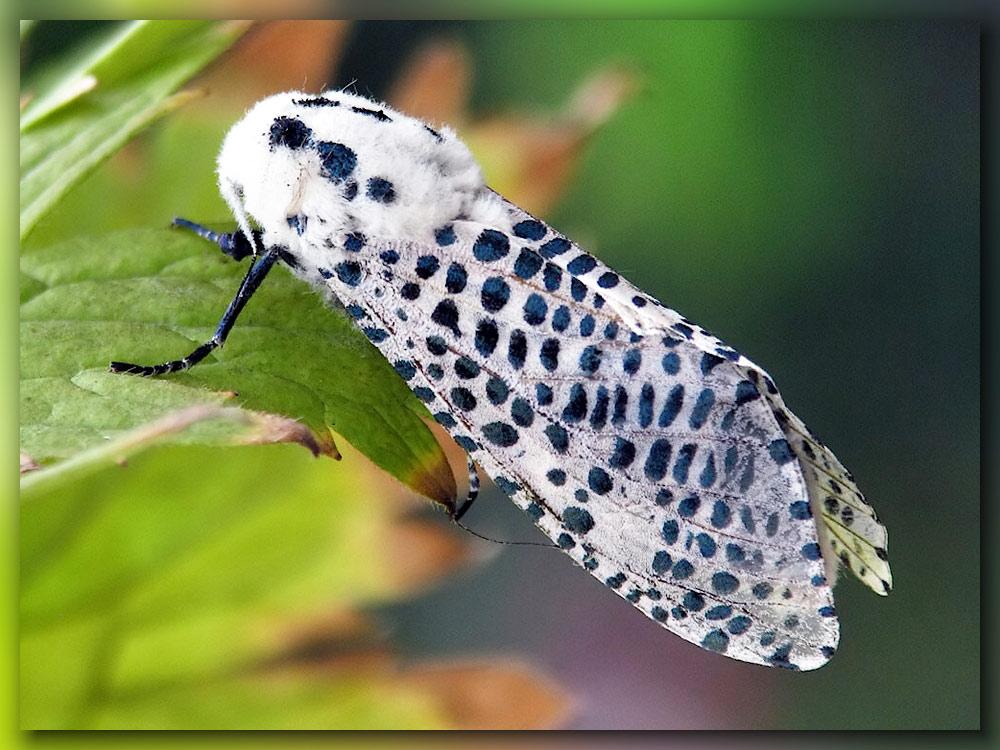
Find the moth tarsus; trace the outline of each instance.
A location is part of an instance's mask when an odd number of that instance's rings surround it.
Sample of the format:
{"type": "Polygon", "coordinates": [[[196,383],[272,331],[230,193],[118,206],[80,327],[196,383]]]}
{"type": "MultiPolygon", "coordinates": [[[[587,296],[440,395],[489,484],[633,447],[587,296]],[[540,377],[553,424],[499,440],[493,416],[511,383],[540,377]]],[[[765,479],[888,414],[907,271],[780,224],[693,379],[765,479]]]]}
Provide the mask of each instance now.
{"type": "Polygon", "coordinates": [[[659,624],[708,650],[757,664],[805,670],[824,665],[838,646],[839,628],[831,590],[840,563],[880,595],[891,590],[885,529],[835,456],[787,408],[768,374],[743,355],[644,292],[553,229],[488,188],[472,155],[449,127],[434,127],[355,94],[330,90],[318,96],[294,91],[260,101],[228,133],[218,159],[219,186],[240,228],[224,235],[180,218],[175,224],[197,232],[234,258],[256,257],[212,338],[186,358],[152,368],[113,362],[114,371],[161,374],[189,367],[223,343],[244,305],[277,261],[333,302],[335,298],[469,457],[470,495],[449,511],[458,522],[479,491],[473,458],[552,540],[586,570],[659,624]]]}

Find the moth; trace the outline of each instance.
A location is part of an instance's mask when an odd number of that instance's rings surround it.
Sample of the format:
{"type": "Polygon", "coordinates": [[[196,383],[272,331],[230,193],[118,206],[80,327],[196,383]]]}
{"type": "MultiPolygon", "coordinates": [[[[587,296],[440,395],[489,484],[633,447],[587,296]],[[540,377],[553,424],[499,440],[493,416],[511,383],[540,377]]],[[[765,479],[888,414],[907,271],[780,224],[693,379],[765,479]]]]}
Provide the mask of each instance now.
{"type": "Polygon", "coordinates": [[[840,564],[880,595],[891,590],[886,529],[835,455],[787,408],[769,375],[743,355],[635,286],[564,236],[489,188],[473,155],[450,128],[432,126],[356,94],[331,90],[318,95],[292,91],[257,102],[227,134],[218,159],[218,185],[238,224],[237,231],[220,235],[181,219],[237,260],[252,255],[251,265],[212,338],[184,358],[149,367],[112,361],[112,372],[159,376],[192,366],[223,344],[244,305],[277,262],[310,285],[333,307],[342,307],[468,455],[473,489],[449,511],[457,520],[468,507],[478,488],[474,461],[561,549],[598,580],[670,631],[708,650],[757,664],[811,671],[829,661],[839,642],[839,628],[832,591],[840,564]]]}

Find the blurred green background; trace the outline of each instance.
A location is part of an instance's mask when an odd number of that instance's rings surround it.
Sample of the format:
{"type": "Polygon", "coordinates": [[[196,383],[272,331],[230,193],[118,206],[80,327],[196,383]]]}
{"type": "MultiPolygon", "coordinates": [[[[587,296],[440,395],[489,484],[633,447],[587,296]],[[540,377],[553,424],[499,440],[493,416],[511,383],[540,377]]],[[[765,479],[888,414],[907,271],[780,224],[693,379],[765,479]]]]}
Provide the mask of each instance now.
{"type": "MultiPolygon", "coordinates": [[[[888,527],[895,591],[881,600],[850,579],[836,589],[843,634],[838,655],[818,673],[793,674],[745,665],[709,654],[666,633],[557,553],[529,547],[492,548],[492,558],[412,598],[358,596],[407,660],[446,660],[469,656],[514,656],[537,667],[572,696],[575,708],[565,726],[587,728],[974,728],[980,725],[979,28],[971,23],[891,22],[660,22],[528,21],[442,23],[359,22],[345,29],[326,81],[302,81],[307,87],[355,85],[359,93],[387,98],[409,62],[427,42],[446,39],[462,45],[472,70],[468,120],[504,111],[542,115],[558,110],[587,75],[610,64],[627,66],[637,77],[640,90],[589,140],[567,191],[543,217],[650,292],[769,370],[790,406],[848,466],[888,527]]],[[[82,184],[29,237],[29,247],[139,225],[164,226],[175,213],[213,222],[226,216],[212,173],[220,137],[239,112],[211,106],[213,91],[196,110],[180,110],[140,139],[141,151],[116,159],[82,184]]],[[[492,487],[465,518],[472,529],[502,539],[540,539],[529,520],[492,487]]],[[[266,476],[291,459],[299,471],[350,473],[352,466],[310,468],[270,447],[245,464],[266,476]]],[[[83,29],[55,27],[48,45],[83,29]]],[[[214,492],[236,486],[222,477],[214,492]]]]}

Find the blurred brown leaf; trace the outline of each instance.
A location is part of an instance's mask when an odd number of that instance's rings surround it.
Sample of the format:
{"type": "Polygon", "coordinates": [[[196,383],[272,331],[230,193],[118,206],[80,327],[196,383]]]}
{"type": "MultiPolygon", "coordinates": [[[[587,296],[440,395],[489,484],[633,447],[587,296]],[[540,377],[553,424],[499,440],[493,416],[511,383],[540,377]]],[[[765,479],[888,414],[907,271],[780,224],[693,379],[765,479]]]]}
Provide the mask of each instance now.
{"type": "Polygon", "coordinates": [[[571,709],[570,700],[564,692],[530,667],[512,662],[482,662],[446,665],[436,664],[406,668],[399,677],[399,682],[417,688],[436,698],[447,717],[456,729],[476,730],[555,729],[568,719],[571,709]]]}
{"type": "Polygon", "coordinates": [[[465,118],[471,75],[470,57],[463,45],[456,41],[439,40],[423,46],[404,67],[393,86],[388,101],[394,107],[414,117],[439,123],[444,123],[456,128],[460,127],[465,118]]]}

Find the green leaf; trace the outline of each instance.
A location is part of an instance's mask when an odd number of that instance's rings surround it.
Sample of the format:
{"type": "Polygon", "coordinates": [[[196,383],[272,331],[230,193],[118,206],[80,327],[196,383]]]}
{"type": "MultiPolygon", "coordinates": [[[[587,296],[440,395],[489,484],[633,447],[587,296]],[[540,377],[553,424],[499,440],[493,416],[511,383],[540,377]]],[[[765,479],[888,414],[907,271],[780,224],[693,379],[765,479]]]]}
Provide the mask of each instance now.
{"type": "MultiPolygon", "coordinates": [[[[276,687],[253,673],[296,648],[295,624],[395,595],[393,551],[385,537],[396,513],[362,473],[345,463],[319,461],[292,447],[207,448],[202,446],[167,446],[135,455],[124,467],[114,466],[66,481],[38,482],[21,491],[21,720],[24,728],[285,726],[281,713],[292,705],[278,693],[269,699],[251,697],[253,683],[263,696],[276,687]],[[187,709],[207,693],[216,699],[192,715],[187,709]]],[[[296,711],[314,727],[352,723],[346,707],[363,698],[369,722],[421,725],[429,716],[380,710],[365,677],[351,674],[325,684],[320,693],[347,693],[320,713],[318,705],[304,700],[296,711]]],[[[372,648],[372,637],[335,628],[322,636],[350,652],[372,648]]],[[[293,669],[291,683],[309,683],[308,676],[293,669]]]]}
{"type": "Polygon", "coordinates": [[[446,505],[455,501],[455,480],[441,448],[423,420],[430,417],[399,376],[342,311],[328,309],[319,298],[281,266],[273,271],[246,308],[224,347],[189,371],[157,379],[107,373],[109,360],[155,363],[184,356],[212,335],[219,319],[238,286],[246,266],[226,258],[212,245],[186,231],[129,230],[97,238],[79,238],[21,255],[20,368],[21,450],[43,464],[67,458],[185,405],[222,403],[297,419],[314,432],[320,445],[330,442],[328,427],[334,429],[370,459],[420,493],[446,505]]]}
{"type": "Polygon", "coordinates": [[[191,97],[189,93],[170,95],[172,91],[229,46],[247,28],[245,23],[209,21],[136,21],[114,28],[104,37],[91,43],[27,80],[21,93],[31,97],[21,116],[20,159],[20,234],[22,241],[33,227],[72,187],[146,125],[191,97]]]}

